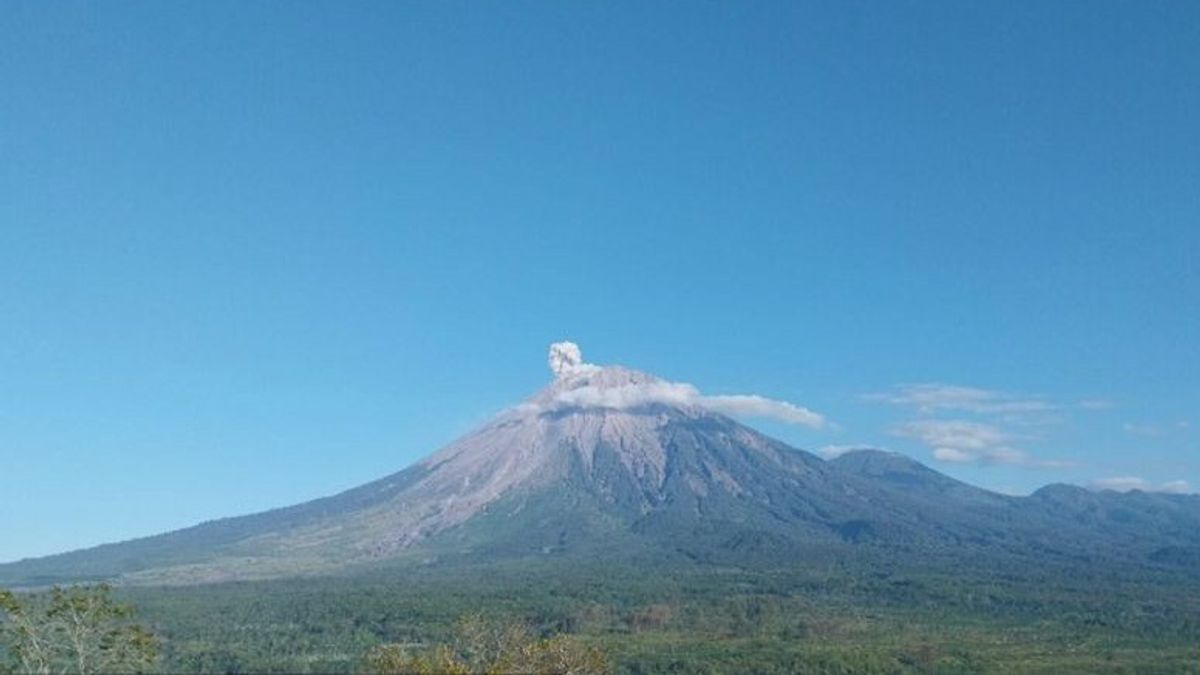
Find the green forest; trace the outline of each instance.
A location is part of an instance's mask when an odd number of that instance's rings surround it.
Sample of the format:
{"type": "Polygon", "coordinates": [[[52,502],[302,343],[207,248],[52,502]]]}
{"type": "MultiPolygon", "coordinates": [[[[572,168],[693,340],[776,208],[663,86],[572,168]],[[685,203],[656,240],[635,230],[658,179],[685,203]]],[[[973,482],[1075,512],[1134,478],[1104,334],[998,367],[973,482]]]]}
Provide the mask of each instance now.
{"type": "MultiPolygon", "coordinates": [[[[114,615],[122,626],[134,625],[153,638],[153,660],[145,661],[141,651],[106,670],[222,673],[538,672],[973,673],[1003,672],[1194,673],[1200,663],[1200,585],[1181,586],[1178,578],[1095,576],[1034,571],[980,574],[900,568],[864,570],[837,564],[769,569],[606,564],[581,560],[571,565],[557,564],[379,570],[371,574],[173,587],[113,588],[111,602],[130,611],[114,615]]],[[[9,631],[7,668],[19,671],[9,631]]],[[[24,595],[31,602],[49,594],[24,595]]]]}

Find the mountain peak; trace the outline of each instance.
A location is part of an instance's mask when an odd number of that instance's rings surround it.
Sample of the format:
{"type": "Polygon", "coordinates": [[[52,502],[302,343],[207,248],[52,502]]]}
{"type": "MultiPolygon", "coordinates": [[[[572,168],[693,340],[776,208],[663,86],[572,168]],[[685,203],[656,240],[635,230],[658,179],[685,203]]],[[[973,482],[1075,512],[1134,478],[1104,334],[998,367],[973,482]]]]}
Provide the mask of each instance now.
{"type": "Polygon", "coordinates": [[[847,450],[830,458],[829,461],[842,464],[872,462],[885,462],[912,465],[920,465],[917,461],[899,452],[870,447],[861,447],[847,450]]]}
{"type": "Polygon", "coordinates": [[[617,365],[600,366],[583,361],[581,349],[573,341],[555,342],[549,348],[548,363],[556,378],[546,387],[514,409],[520,415],[538,414],[587,410],[628,412],[663,406],[687,411],[695,415],[701,411],[693,403],[698,396],[696,389],[690,385],[669,382],[651,374],[617,365]]]}
{"type": "Polygon", "coordinates": [[[575,409],[588,408],[626,410],[642,407],[653,402],[686,404],[687,399],[682,389],[689,387],[668,382],[650,374],[620,366],[591,366],[585,369],[580,367],[567,374],[561,375],[527,401],[540,407],[538,412],[550,412],[555,410],[571,408],[575,409]]]}
{"type": "Polygon", "coordinates": [[[910,457],[896,452],[871,448],[862,448],[849,451],[829,460],[832,464],[857,473],[877,476],[902,474],[909,475],[937,474],[910,457]]]}
{"type": "Polygon", "coordinates": [[[617,365],[601,366],[583,361],[581,348],[575,342],[563,341],[550,344],[547,361],[555,379],[550,388],[557,391],[576,389],[586,386],[609,388],[628,385],[639,385],[662,380],[651,375],[617,365]]]}

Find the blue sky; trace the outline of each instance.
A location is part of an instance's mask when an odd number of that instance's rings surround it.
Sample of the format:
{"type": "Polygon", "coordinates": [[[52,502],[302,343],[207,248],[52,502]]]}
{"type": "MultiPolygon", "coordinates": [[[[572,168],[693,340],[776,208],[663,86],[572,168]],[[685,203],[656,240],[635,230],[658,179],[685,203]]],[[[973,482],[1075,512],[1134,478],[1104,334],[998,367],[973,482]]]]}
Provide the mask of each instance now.
{"type": "Polygon", "coordinates": [[[803,448],[868,445],[903,451],[959,478],[1018,494],[1047,483],[1136,478],[1153,487],[1200,481],[1200,4],[1089,2],[749,3],[9,3],[0,22],[0,470],[0,561],[66,550],[319,497],[400,469],[549,381],[544,352],[552,340],[575,339],[591,362],[629,364],[714,394],[754,393],[811,407],[832,422],[822,429],[764,421],[755,424],[803,448]]]}

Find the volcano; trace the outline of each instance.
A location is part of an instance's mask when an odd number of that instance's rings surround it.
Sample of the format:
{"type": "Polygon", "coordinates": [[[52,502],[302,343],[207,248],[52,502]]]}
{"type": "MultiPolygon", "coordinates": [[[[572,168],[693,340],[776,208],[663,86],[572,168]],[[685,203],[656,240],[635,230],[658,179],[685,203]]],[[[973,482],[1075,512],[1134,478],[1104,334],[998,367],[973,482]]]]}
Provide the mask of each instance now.
{"type": "Polygon", "coordinates": [[[849,557],[878,557],[957,565],[966,560],[1175,567],[1192,565],[1200,548],[1200,496],[1094,493],[1068,485],[1049,486],[1028,497],[1003,496],[954,480],[902,455],[872,450],[855,451],[828,461],[775,440],[722,414],[732,399],[772,407],[797,419],[818,422],[820,417],[800,407],[753,397],[703,397],[693,388],[623,367],[586,365],[574,344],[558,342],[549,353],[554,379],[547,387],[463,437],[402,471],[337,495],[263,513],[214,521],[166,534],[0,566],[0,584],[26,586],[99,579],[131,583],[190,583],[350,572],[385,564],[450,565],[467,560],[475,563],[531,557],[569,561],[582,556],[659,556],[686,564],[787,565],[849,557]]]}

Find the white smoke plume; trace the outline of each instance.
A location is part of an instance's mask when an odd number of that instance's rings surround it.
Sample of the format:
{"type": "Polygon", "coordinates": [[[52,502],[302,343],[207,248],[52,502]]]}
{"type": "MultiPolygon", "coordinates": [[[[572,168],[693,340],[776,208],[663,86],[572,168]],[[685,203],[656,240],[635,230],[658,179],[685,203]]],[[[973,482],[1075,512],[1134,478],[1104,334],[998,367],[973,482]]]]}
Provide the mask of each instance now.
{"type": "Polygon", "coordinates": [[[574,371],[583,365],[582,354],[578,345],[568,340],[551,344],[548,357],[548,365],[556,377],[561,377],[574,371]]]}
{"type": "MultiPolygon", "coordinates": [[[[704,395],[692,384],[672,382],[652,378],[646,381],[606,386],[587,384],[563,390],[555,396],[555,403],[570,406],[624,410],[658,403],[675,406],[693,406],[732,416],[768,418],[787,423],[816,428],[824,427],[827,423],[823,415],[789,402],[753,395],[704,395]]],[[[559,380],[575,374],[598,371],[600,367],[583,362],[580,348],[574,342],[558,342],[551,345],[548,357],[550,368],[559,380]]]]}

